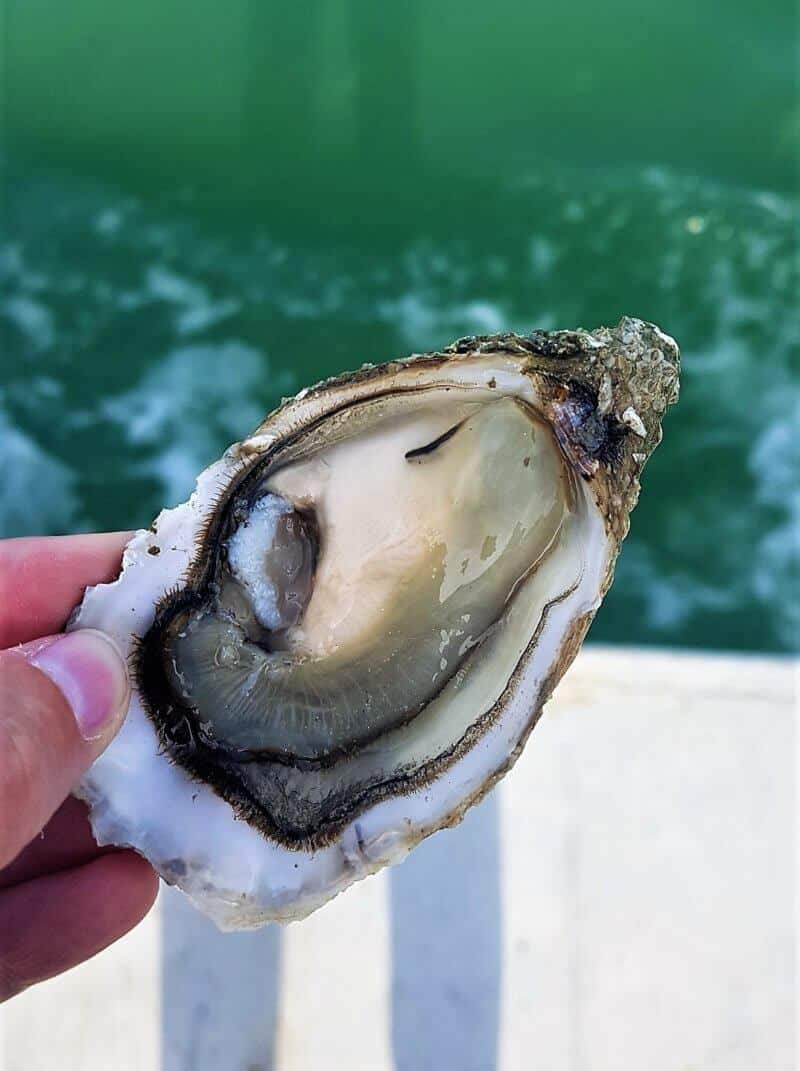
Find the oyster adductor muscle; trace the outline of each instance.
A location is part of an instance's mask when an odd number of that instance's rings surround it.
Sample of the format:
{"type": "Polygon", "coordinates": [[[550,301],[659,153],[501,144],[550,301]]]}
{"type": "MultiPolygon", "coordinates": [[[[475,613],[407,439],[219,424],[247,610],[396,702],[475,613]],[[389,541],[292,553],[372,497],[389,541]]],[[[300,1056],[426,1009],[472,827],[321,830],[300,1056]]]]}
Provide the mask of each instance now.
{"type": "Polygon", "coordinates": [[[459,819],[514,761],[550,692],[570,663],[609,583],[646,458],[660,439],[660,416],[677,395],[678,352],[674,341],[652,325],[626,318],[614,329],[463,338],[444,351],[365,368],[300,392],[200,476],[190,502],[166,512],[130,542],[119,581],[89,590],[72,626],[106,629],[131,657],[136,686],[130,714],[120,736],[82,782],[97,837],[137,848],[224,927],[301,917],[358,878],[400,858],[422,837],[459,819]]]}

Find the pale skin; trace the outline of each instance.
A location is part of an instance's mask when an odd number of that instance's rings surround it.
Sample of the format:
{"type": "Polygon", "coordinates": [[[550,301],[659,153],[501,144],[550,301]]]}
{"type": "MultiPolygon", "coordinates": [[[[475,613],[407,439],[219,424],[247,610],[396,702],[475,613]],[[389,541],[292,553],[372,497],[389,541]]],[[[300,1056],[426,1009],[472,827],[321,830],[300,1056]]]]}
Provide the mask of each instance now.
{"type": "Polygon", "coordinates": [[[90,958],[134,927],[147,914],[157,894],[158,878],[146,861],[131,851],[98,847],[92,836],[85,805],[70,795],[78,780],[116,735],[126,715],[130,692],[124,661],[106,639],[96,632],[58,636],[87,586],[112,580],[119,572],[122,551],[130,533],[52,537],[0,541],[0,1001],[90,958]]]}

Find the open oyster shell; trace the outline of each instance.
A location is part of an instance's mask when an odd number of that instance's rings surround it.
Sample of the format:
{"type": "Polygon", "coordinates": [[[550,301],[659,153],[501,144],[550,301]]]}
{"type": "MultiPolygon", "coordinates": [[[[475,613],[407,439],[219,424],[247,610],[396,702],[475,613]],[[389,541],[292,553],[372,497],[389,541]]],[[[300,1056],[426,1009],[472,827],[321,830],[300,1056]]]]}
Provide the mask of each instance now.
{"type": "Polygon", "coordinates": [[[677,396],[678,350],[674,341],[651,324],[625,318],[615,329],[462,338],[446,350],[364,369],[303,390],[199,476],[193,496],[131,539],[118,581],[87,590],[70,628],[95,627],[110,633],[130,660],[136,685],[123,731],[80,784],[98,842],[131,845],[224,929],[303,917],[354,881],[400,859],[425,836],[457,821],[513,764],[552,690],[574,657],[606,589],[637,498],[640,470],[661,436],[660,417],[677,396]]]}

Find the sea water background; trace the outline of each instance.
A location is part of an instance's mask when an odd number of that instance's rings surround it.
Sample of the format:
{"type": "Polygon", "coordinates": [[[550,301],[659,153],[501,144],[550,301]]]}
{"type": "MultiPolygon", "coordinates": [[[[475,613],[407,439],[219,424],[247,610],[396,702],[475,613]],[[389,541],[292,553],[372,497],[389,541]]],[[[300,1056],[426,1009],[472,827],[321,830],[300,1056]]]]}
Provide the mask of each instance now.
{"type": "Polygon", "coordinates": [[[675,335],[683,349],[683,399],[667,417],[665,440],[651,463],[613,589],[593,628],[592,639],[775,651],[790,649],[797,634],[796,550],[800,522],[797,286],[792,199],[782,194],[732,189],[658,168],[584,176],[570,172],[517,175],[497,184],[495,210],[501,226],[394,237],[382,249],[349,240],[275,237],[268,226],[231,228],[194,212],[189,194],[167,207],[107,184],[16,161],[9,168],[0,268],[3,353],[0,405],[5,474],[0,489],[0,529],[5,536],[145,526],[163,504],[175,504],[189,494],[196,474],[286,395],[319,378],[363,363],[434,348],[462,334],[611,323],[625,312],[651,318],[675,335]]]}

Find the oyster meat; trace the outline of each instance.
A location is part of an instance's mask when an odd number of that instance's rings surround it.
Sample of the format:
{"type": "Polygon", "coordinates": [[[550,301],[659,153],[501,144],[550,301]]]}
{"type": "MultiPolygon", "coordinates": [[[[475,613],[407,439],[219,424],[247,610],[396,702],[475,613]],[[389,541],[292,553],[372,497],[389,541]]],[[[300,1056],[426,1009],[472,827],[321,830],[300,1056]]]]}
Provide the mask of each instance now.
{"type": "Polygon", "coordinates": [[[131,845],[225,929],[303,917],[355,880],[401,858],[423,837],[456,821],[512,766],[550,693],[574,657],[611,578],[616,556],[639,492],[639,472],[661,435],[660,418],[677,395],[678,351],[674,341],[651,324],[626,318],[614,329],[463,338],[444,351],[365,368],[303,390],[199,476],[191,500],[162,514],[127,545],[120,579],[88,590],[69,627],[103,628],[130,659],[136,687],[123,731],[80,784],[99,842],[131,845]]]}

